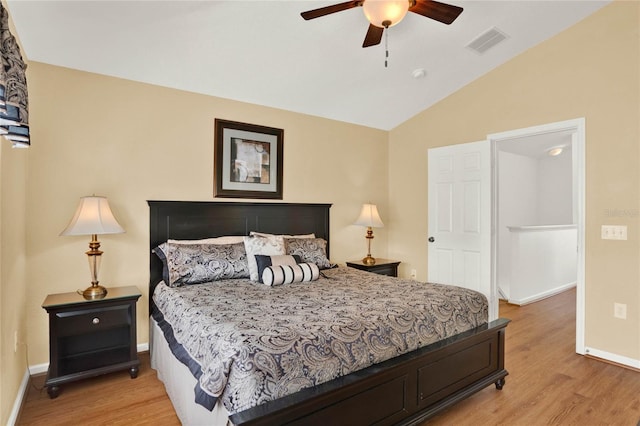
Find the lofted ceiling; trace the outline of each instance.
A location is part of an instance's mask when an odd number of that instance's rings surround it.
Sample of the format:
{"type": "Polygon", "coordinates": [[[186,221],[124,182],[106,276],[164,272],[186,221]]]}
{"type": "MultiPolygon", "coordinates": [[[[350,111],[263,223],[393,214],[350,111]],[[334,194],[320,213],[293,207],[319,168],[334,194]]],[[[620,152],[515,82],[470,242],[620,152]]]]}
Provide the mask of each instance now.
{"type": "Polygon", "coordinates": [[[308,21],[300,17],[300,12],[344,1],[242,1],[150,1],[8,0],[7,4],[26,58],[34,61],[323,117],[385,130],[390,130],[506,61],[576,23],[605,5],[609,1],[579,0],[557,1],[446,1],[465,8],[459,18],[449,26],[412,13],[396,26],[387,30],[389,58],[385,69],[385,43],[364,49],[361,45],[369,25],[360,7],[308,21]],[[465,46],[484,32],[494,27],[508,36],[504,41],[481,55],[465,46]],[[424,77],[414,78],[414,72],[423,69],[424,77]]]}

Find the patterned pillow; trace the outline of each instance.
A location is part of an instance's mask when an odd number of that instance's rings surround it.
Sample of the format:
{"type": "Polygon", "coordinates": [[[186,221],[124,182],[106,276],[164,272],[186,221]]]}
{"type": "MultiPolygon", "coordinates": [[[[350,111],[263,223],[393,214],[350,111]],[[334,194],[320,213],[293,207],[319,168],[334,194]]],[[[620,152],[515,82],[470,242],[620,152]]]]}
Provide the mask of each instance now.
{"type": "Polygon", "coordinates": [[[173,288],[186,284],[195,284],[230,278],[244,278],[249,277],[249,270],[244,243],[217,245],[219,244],[182,244],[164,243],[152,250],[163,262],[163,278],[166,284],[173,288]]]}
{"type": "Polygon", "coordinates": [[[263,237],[245,236],[244,239],[244,243],[250,274],[250,280],[258,282],[259,280],[258,270],[255,255],[282,255],[286,254],[285,251],[284,239],[280,236],[263,237]]]}
{"type": "Polygon", "coordinates": [[[292,283],[295,282],[303,282],[317,280],[320,273],[317,265],[313,263],[299,263],[301,264],[289,265],[267,266],[264,270],[261,277],[263,283],[269,286],[273,286],[292,283]]]}
{"type": "Polygon", "coordinates": [[[301,261],[300,257],[296,255],[293,256],[289,255],[277,255],[273,256],[263,255],[255,255],[256,263],[257,265],[259,282],[262,283],[262,275],[265,268],[269,266],[291,265],[295,265],[302,262],[301,261]]]}
{"type": "Polygon", "coordinates": [[[332,268],[332,265],[326,256],[326,240],[319,238],[287,238],[285,240],[287,249],[286,253],[290,255],[299,255],[303,263],[314,263],[321,269],[325,269],[332,268]]]}

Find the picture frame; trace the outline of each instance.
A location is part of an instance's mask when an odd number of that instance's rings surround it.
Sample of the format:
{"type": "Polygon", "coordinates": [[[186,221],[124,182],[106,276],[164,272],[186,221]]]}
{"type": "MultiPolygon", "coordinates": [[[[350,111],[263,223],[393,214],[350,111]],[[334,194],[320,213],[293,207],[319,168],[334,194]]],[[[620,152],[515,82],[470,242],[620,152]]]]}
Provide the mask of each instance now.
{"type": "Polygon", "coordinates": [[[283,146],[284,130],[270,127],[226,120],[215,118],[214,150],[214,197],[238,198],[283,199],[283,146]]]}

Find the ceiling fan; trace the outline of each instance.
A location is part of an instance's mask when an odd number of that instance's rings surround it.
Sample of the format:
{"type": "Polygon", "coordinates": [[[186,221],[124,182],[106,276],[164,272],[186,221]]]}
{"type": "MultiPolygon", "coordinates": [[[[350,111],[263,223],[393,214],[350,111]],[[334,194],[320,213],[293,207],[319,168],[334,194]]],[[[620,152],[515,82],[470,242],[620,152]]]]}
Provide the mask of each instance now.
{"type": "Polygon", "coordinates": [[[300,13],[305,20],[309,20],[357,7],[362,6],[365,14],[370,23],[368,30],[363,43],[363,48],[380,44],[384,30],[400,22],[409,11],[430,18],[448,25],[452,23],[462,12],[463,8],[431,0],[353,0],[300,13]]]}

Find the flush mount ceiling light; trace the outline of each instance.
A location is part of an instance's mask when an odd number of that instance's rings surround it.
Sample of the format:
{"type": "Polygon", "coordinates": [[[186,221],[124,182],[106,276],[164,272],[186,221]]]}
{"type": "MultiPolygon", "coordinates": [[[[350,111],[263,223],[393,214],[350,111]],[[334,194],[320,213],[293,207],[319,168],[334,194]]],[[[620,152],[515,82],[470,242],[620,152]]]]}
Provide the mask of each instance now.
{"type": "Polygon", "coordinates": [[[559,155],[563,152],[564,148],[564,145],[560,146],[553,147],[547,150],[547,154],[554,157],[559,155]]]}

